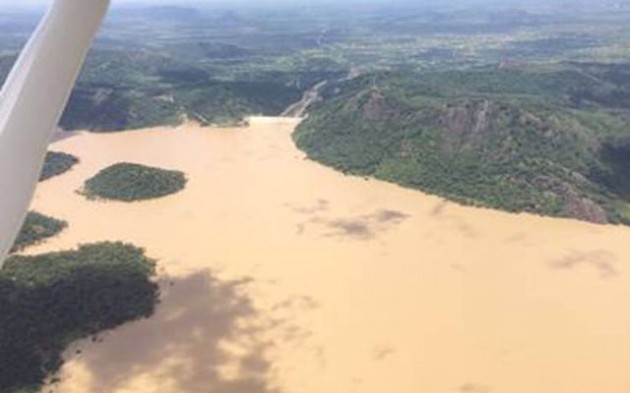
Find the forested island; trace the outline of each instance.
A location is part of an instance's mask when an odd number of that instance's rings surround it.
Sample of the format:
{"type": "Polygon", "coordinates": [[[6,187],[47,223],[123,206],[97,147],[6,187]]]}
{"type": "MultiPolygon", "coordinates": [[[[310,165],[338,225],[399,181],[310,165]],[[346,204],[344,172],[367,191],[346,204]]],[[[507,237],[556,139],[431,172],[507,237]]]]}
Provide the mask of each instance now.
{"type": "Polygon", "coordinates": [[[40,177],[40,181],[44,181],[63,174],[72,169],[80,160],[76,157],[66,153],[49,151],[46,155],[44,165],[40,177]]]}
{"type": "MultiPolygon", "coordinates": [[[[30,211],[27,215],[20,232],[10,252],[18,252],[30,246],[35,245],[47,239],[55,236],[67,228],[68,224],[67,222],[34,211],[30,211]]],[[[68,171],[79,162],[78,158],[66,153],[49,151],[46,155],[44,165],[40,177],[40,182],[59,176],[68,171]]]]}
{"type": "Polygon", "coordinates": [[[28,213],[21,230],[10,252],[18,252],[28,247],[39,243],[44,240],[55,236],[68,227],[68,223],[62,220],[56,219],[37,212],[32,211],[28,213]]]}
{"type": "Polygon", "coordinates": [[[47,377],[56,372],[62,364],[62,352],[72,342],[118,326],[128,321],[151,316],[158,298],[158,287],[152,280],[155,273],[155,262],[145,256],[142,249],[124,243],[100,243],[81,246],[76,250],[32,256],[14,256],[8,259],[0,273],[0,393],[38,392],[47,377]]]}
{"type": "Polygon", "coordinates": [[[168,170],[131,163],[119,163],[104,169],[86,181],[82,193],[89,198],[124,201],[128,202],[159,198],[184,190],[187,180],[185,174],[179,171],[168,170]]]}

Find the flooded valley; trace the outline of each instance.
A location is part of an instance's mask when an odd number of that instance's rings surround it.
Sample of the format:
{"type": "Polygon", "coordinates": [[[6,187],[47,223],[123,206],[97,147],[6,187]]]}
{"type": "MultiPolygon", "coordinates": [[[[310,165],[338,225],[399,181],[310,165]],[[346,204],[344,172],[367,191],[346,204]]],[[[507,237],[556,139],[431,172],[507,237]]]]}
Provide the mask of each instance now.
{"type": "Polygon", "coordinates": [[[77,133],[53,143],[52,149],[73,154],[82,160],[73,171],[39,185],[32,208],[69,222],[69,228],[58,237],[29,250],[29,254],[69,249],[81,244],[105,240],[120,240],[141,246],[158,262],[163,298],[153,318],[133,323],[95,339],[78,342],[68,353],[55,393],[131,392],[312,393],[454,392],[471,393],[627,393],[630,389],[630,269],[630,229],[466,207],[380,181],[347,176],[306,159],[290,139],[298,120],[285,118],[252,118],[249,128],[202,128],[189,124],[175,129],[161,128],[109,134],[77,133]],[[77,193],[86,178],[117,162],[131,162],[184,171],[188,178],[187,189],[173,196],[146,202],[129,203],[89,201],[77,193]]]}

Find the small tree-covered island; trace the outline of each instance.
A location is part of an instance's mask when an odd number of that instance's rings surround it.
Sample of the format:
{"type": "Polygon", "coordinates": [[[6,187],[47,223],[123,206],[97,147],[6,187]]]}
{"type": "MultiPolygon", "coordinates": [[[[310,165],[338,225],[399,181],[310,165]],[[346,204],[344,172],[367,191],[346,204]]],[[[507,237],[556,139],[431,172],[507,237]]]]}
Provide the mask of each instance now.
{"type": "Polygon", "coordinates": [[[183,172],[157,168],[131,163],[119,163],[104,169],[94,176],[86,181],[82,191],[88,198],[112,200],[131,202],[159,198],[179,192],[185,188],[187,180],[183,172]]]}
{"type": "Polygon", "coordinates": [[[47,239],[55,236],[64,230],[69,225],[65,221],[50,217],[37,212],[29,212],[25,220],[21,230],[10,252],[18,252],[30,246],[35,245],[47,239]]]}
{"type": "Polygon", "coordinates": [[[116,327],[126,322],[151,316],[158,299],[158,286],[152,279],[155,273],[155,263],[145,255],[142,249],[127,244],[106,242],[81,246],[75,250],[32,256],[14,256],[8,259],[0,272],[0,393],[22,393],[39,391],[46,379],[59,370],[62,363],[62,353],[72,342],[116,327]]]}
{"type": "Polygon", "coordinates": [[[51,151],[46,154],[44,165],[40,177],[40,181],[44,181],[63,174],[72,169],[79,161],[78,157],[62,152],[53,152],[51,151]]]}

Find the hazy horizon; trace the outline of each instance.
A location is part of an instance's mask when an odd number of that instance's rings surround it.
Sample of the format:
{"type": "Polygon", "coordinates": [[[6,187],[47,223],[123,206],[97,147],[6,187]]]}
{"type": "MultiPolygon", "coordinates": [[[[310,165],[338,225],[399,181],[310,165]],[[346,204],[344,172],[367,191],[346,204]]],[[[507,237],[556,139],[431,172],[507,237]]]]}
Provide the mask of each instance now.
{"type": "MultiPolygon", "coordinates": [[[[387,4],[391,4],[392,0],[342,0],[341,2],[328,0],[112,0],[112,6],[143,5],[172,5],[193,6],[216,5],[238,5],[253,4],[257,5],[292,4],[296,5],[299,4],[311,5],[316,4],[338,4],[342,3],[351,4],[382,3],[387,4]]],[[[537,1],[515,0],[500,1],[496,0],[448,0],[444,1],[432,0],[413,1],[407,0],[394,0],[397,3],[410,3],[420,5],[431,5],[444,4],[467,5],[484,3],[491,4],[529,5],[533,3],[555,3],[562,2],[562,0],[539,0],[537,1]]],[[[15,0],[0,0],[0,8],[6,9],[29,8],[40,8],[51,4],[53,0],[21,0],[17,5],[15,0]]],[[[615,3],[622,3],[627,2],[627,0],[622,0],[615,3]]]]}

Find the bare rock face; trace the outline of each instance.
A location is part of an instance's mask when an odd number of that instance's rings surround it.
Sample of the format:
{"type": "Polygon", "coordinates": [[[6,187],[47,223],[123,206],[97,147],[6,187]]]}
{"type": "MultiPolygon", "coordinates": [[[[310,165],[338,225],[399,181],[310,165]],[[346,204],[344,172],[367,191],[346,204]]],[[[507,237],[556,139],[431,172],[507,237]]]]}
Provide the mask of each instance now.
{"type": "Polygon", "coordinates": [[[562,199],[564,207],[564,213],[566,216],[594,223],[605,224],[609,222],[607,213],[602,207],[592,200],[579,194],[577,190],[570,184],[561,180],[545,176],[545,177],[540,176],[535,182],[542,186],[562,199]]]}
{"type": "Polygon", "coordinates": [[[450,135],[460,138],[467,134],[471,128],[472,118],[470,111],[466,108],[462,106],[454,106],[446,109],[442,121],[444,124],[445,128],[450,135]]]}
{"type": "Polygon", "coordinates": [[[487,100],[481,100],[476,102],[463,104],[445,108],[441,121],[442,124],[451,136],[459,138],[471,138],[477,135],[486,133],[492,126],[493,116],[497,105],[487,100]]]}
{"type": "Polygon", "coordinates": [[[379,91],[373,91],[365,105],[363,107],[363,118],[368,121],[377,122],[383,121],[387,118],[387,114],[385,98],[379,91]]]}
{"type": "Polygon", "coordinates": [[[574,192],[567,195],[567,210],[572,217],[583,220],[595,223],[602,224],[608,223],[608,218],[604,209],[596,203],[590,199],[581,197],[574,192]]]}
{"type": "Polygon", "coordinates": [[[475,150],[486,143],[485,139],[492,130],[496,121],[496,104],[486,100],[478,100],[480,101],[470,102],[446,106],[442,110],[442,114],[439,120],[439,124],[447,136],[444,140],[445,145],[443,147],[444,151],[448,153],[453,153],[462,150],[470,149],[475,150]]]}

